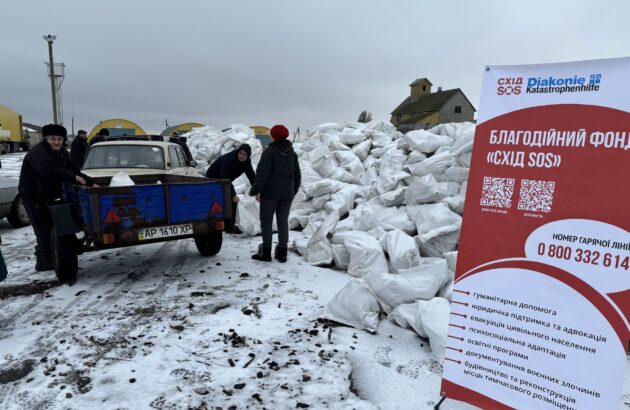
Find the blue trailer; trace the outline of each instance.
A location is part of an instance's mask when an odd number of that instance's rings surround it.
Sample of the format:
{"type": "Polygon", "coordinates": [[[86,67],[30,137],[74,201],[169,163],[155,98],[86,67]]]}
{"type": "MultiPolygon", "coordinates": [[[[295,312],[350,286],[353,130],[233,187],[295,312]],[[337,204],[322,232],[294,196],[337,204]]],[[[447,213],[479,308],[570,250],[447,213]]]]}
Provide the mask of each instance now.
{"type": "Polygon", "coordinates": [[[78,255],[88,251],[116,248],[180,239],[193,238],[199,252],[205,256],[213,256],[221,250],[224,221],[233,217],[230,190],[230,181],[187,176],[162,174],[131,176],[135,186],[109,187],[110,178],[95,178],[99,187],[91,188],[75,185],[65,185],[62,201],[51,206],[54,227],[51,240],[55,271],[60,281],[74,283],[78,269],[78,255]]]}

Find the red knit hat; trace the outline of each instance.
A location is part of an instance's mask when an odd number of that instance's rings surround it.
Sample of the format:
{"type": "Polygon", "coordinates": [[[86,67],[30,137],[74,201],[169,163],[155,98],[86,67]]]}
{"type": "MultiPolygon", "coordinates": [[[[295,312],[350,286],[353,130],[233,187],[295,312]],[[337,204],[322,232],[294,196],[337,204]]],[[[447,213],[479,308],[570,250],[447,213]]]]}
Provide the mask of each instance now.
{"type": "Polygon", "coordinates": [[[281,125],[276,125],[271,128],[270,133],[271,137],[275,140],[285,139],[289,137],[289,132],[288,130],[285,126],[281,125]]]}

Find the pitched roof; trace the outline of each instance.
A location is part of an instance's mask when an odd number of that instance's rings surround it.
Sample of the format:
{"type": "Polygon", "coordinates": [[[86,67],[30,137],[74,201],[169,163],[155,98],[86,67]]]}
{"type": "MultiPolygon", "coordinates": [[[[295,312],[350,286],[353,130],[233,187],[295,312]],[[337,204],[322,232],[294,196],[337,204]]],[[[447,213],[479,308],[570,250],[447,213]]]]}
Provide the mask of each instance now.
{"type": "Polygon", "coordinates": [[[474,107],[459,88],[450,90],[440,91],[423,95],[419,97],[408,97],[391,113],[392,115],[405,114],[409,114],[430,113],[439,111],[449,100],[457,94],[461,93],[474,110],[474,107]]]}
{"type": "Polygon", "coordinates": [[[34,131],[36,132],[40,132],[42,131],[42,127],[32,124],[24,122],[23,125],[23,127],[29,128],[29,129],[34,131]]]}
{"type": "Polygon", "coordinates": [[[419,84],[423,82],[427,82],[431,85],[434,85],[426,78],[425,78],[416,79],[416,80],[409,85],[412,86],[419,84]]]}

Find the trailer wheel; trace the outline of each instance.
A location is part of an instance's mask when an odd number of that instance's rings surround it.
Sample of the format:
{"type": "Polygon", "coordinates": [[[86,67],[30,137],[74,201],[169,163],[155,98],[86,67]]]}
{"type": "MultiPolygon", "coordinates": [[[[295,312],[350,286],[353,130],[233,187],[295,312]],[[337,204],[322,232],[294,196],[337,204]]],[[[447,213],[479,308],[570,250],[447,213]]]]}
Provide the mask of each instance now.
{"type": "Polygon", "coordinates": [[[25,207],[24,206],[21,196],[17,195],[12,204],[10,213],[6,218],[13,227],[17,228],[29,225],[30,221],[25,207]]]}
{"type": "Polygon", "coordinates": [[[54,268],[56,275],[60,282],[65,283],[72,284],[76,282],[78,267],[78,258],[76,248],[76,238],[73,234],[71,235],[57,236],[53,231],[51,235],[51,243],[54,268]]]}
{"type": "Polygon", "coordinates": [[[204,235],[196,235],[194,238],[196,246],[199,252],[204,256],[212,256],[217,254],[220,250],[222,246],[222,231],[217,231],[204,235]]]}

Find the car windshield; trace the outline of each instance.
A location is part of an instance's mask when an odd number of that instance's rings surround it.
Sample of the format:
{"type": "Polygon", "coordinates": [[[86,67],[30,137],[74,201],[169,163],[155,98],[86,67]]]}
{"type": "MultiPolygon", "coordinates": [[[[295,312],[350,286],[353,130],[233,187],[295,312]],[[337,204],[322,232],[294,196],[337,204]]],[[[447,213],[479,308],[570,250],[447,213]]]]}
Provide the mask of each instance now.
{"type": "Polygon", "coordinates": [[[85,162],[83,168],[84,169],[121,168],[142,168],[165,169],[164,162],[164,155],[161,147],[154,146],[130,145],[118,145],[110,143],[105,143],[101,145],[96,145],[90,148],[85,162]]]}

